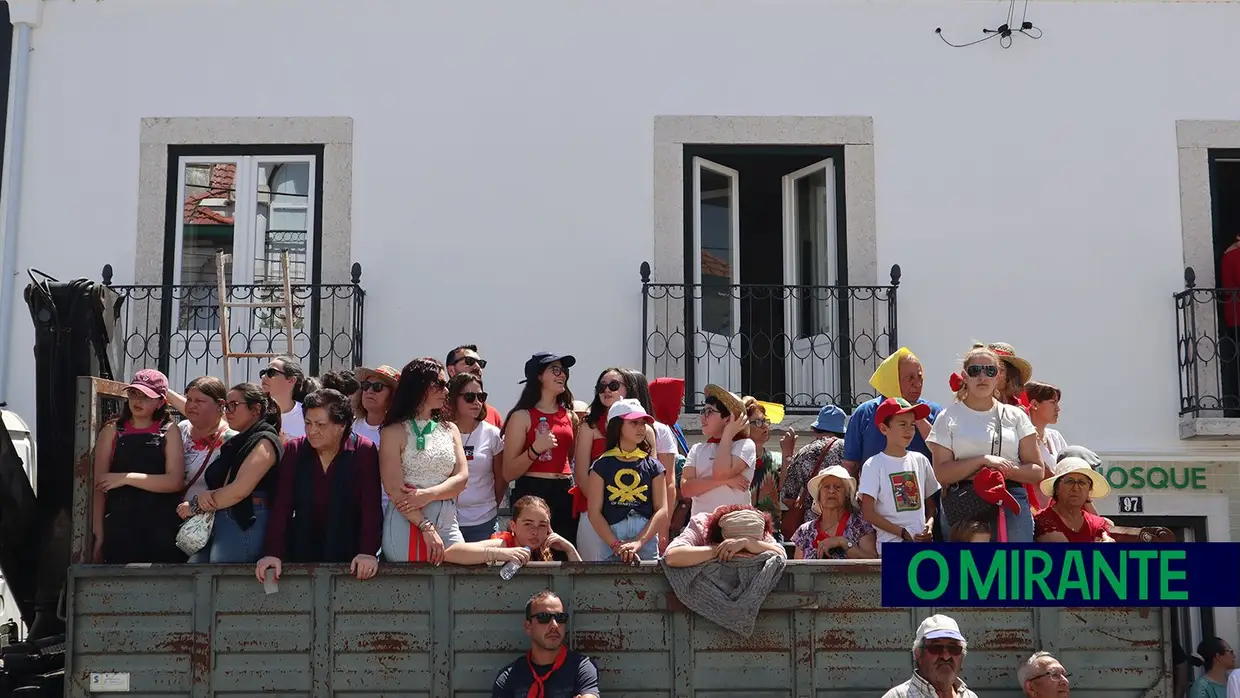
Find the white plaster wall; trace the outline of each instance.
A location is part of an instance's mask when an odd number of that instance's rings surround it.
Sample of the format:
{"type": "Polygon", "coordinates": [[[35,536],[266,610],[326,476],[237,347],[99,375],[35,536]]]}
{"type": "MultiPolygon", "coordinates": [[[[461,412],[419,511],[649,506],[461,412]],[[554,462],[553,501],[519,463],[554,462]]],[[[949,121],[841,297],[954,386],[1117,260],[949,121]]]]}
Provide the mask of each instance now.
{"type": "MultiPolygon", "coordinates": [[[[352,256],[363,265],[368,298],[366,360],[396,364],[426,354],[440,357],[458,341],[478,342],[490,360],[487,389],[504,408],[514,400],[523,357],[542,348],[576,352],[582,364],[572,384],[585,393],[603,365],[640,363],[639,263],[652,257],[652,140],[655,115],[842,115],[874,118],[878,270],[903,265],[900,334],[926,361],[929,396],[945,400],[952,361],[974,339],[1010,341],[1034,362],[1036,374],[1065,388],[1063,430],[1069,440],[1107,449],[1177,448],[1173,294],[1182,284],[1176,119],[1240,119],[1240,92],[1221,88],[1240,9],[1236,4],[1031,2],[1029,18],[1046,32],[1039,42],[1018,35],[1008,51],[994,41],[966,49],[949,49],[932,33],[936,26],[960,42],[1006,19],[1007,3],[716,0],[421,3],[371,0],[51,1],[35,34],[19,268],[38,267],[58,277],[97,276],[104,261],[114,264],[118,284],[132,279],[138,194],[139,123],[144,116],[346,116],[354,119],[352,256]]],[[[5,355],[13,363],[11,404],[32,415],[31,324],[19,299],[13,339],[5,355]]],[[[656,269],[659,279],[679,278],[680,270],[656,269]]]]}

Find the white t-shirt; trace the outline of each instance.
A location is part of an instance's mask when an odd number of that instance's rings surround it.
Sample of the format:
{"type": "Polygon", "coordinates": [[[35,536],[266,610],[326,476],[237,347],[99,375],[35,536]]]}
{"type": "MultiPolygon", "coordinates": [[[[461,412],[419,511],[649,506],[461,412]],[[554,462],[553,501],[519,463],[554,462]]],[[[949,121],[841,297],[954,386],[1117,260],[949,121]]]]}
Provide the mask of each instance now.
{"type": "MultiPolygon", "coordinates": [[[[720,486],[693,498],[691,514],[709,513],[723,505],[746,505],[751,504],[750,494],[747,487],[744,491],[727,486],[720,486]]],[[[691,447],[684,468],[694,467],[697,478],[712,478],[718,443],[697,443],[691,447]]],[[[753,441],[748,438],[732,442],[731,455],[742,459],[746,466],[742,474],[752,483],[755,473],[756,447],[753,441]]]]}
{"type": "MultiPolygon", "coordinates": [[[[889,521],[915,535],[923,533],[926,526],[925,499],[940,490],[930,460],[920,453],[909,450],[903,458],[896,458],[881,452],[867,460],[862,467],[858,491],[859,495],[869,495],[875,499],[875,510],[889,521]]],[[[877,548],[881,556],[883,542],[900,541],[900,537],[875,527],[877,548]]]]}
{"type": "Polygon", "coordinates": [[[937,444],[952,451],[957,461],[993,453],[992,446],[995,433],[996,411],[1001,422],[1001,445],[997,455],[1019,464],[1019,443],[1024,438],[1037,433],[1025,412],[1017,406],[1000,404],[995,408],[980,412],[969,408],[961,402],[955,401],[943,410],[933,424],[927,442],[937,444]]]}
{"type": "MultiPolygon", "coordinates": [[[[209,489],[203,477],[198,475],[201,469],[218,459],[219,455],[218,445],[213,452],[208,444],[195,444],[190,434],[191,424],[187,418],[178,424],[183,444],[185,471],[185,483],[195,482],[183,496],[183,501],[189,501],[192,497],[205,493],[209,489]],[[210,460],[204,463],[208,453],[211,453],[210,460]]],[[[231,429],[225,429],[221,440],[226,440],[239,433],[231,429]]]]}
{"type": "MultiPolygon", "coordinates": [[[[380,443],[380,432],[382,425],[377,426],[373,426],[367,423],[365,418],[359,418],[354,421],[352,429],[353,433],[367,438],[371,441],[378,447],[380,443]]],[[[388,505],[390,499],[384,487],[380,483],[381,497],[383,510],[386,512],[388,505]]]]}
{"type": "Polygon", "coordinates": [[[678,454],[677,441],[675,435],[671,427],[659,422],[655,422],[653,426],[656,434],[656,455],[667,454],[678,454]]]}
{"type": "Polygon", "coordinates": [[[493,466],[495,456],[503,451],[503,440],[501,431],[491,423],[481,422],[471,433],[461,435],[467,461],[468,483],[457,499],[457,518],[460,526],[473,526],[485,523],[495,517],[498,511],[496,499],[493,466]]]}
{"type": "Polygon", "coordinates": [[[1227,698],[1240,698],[1240,670],[1233,670],[1229,675],[1227,683],[1227,698]]]}
{"type": "Polygon", "coordinates": [[[285,442],[291,439],[305,436],[305,431],[304,416],[302,406],[300,402],[294,402],[293,406],[289,411],[282,414],[281,419],[281,425],[282,437],[285,442]]]}
{"type": "MultiPolygon", "coordinates": [[[[1043,463],[1049,475],[1054,475],[1057,455],[1068,447],[1066,441],[1058,431],[1047,426],[1044,430],[1044,440],[1039,440],[1038,444],[1043,463]]],[[[1040,510],[1050,505],[1050,498],[1043,495],[1039,489],[1036,493],[1037,499],[1037,505],[1040,510]]]]}

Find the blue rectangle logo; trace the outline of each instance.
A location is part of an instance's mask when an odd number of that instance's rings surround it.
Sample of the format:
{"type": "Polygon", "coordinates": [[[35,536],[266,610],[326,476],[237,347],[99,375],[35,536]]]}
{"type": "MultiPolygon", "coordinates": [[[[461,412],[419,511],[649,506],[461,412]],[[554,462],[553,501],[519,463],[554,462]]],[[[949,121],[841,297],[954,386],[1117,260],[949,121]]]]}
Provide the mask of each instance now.
{"type": "Polygon", "coordinates": [[[882,605],[888,607],[957,606],[1002,607],[1100,606],[1104,607],[1240,607],[1240,543],[1203,543],[1161,544],[1157,543],[945,544],[890,543],[882,547],[882,605]]]}

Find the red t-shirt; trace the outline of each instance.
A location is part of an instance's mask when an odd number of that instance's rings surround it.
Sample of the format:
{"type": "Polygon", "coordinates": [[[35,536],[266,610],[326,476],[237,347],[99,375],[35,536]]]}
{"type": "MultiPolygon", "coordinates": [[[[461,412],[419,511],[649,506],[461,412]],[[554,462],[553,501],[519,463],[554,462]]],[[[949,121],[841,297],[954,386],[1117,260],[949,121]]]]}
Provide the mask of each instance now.
{"type": "Polygon", "coordinates": [[[484,420],[502,430],[503,424],[503,420],[502,416],[496,408],[489,404],[486,404],[486,413],[484,420]]]}
{"type": "Polygon", "coordinates": [[[1067,538],[1068,542],[1079,543],[1087,543],[1096,542],[1102,534],[1107,530],[1107,526],[1103,518],[1087,511],[1082,511],[1084,520],[1080,530],[1072,531],[1053,508],[1047,508],[1039,513],[1034,519],[1035,527],[1035,539],[1050,532],[1060,532],[1067,538]]]}

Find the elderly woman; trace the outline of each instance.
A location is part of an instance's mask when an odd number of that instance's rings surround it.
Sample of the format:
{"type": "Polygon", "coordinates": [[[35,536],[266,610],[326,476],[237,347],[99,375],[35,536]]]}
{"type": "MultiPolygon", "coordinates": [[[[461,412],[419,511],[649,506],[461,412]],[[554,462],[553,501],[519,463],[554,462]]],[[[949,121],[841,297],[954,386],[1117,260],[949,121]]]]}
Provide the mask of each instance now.
{"type": "Polygon", "coordinates": [[[814,517],[800,526],[791,539],[795,546],[795,559],[878,559],[875,530],[862,516],[856,505],[857,497],[857,482],[842,465],[835,465],[824,469],[809,481],[814,517]]]}
{"type": "Polygon", "coordinates": [[[664,556],[664,563],[670,567],[687,567],[715,560],[725,562],[736,557],[752,556],[765,552],[772,552],[786,558],[787,554],[783,546],[775,540],[773,523],[769,516],[749,505],[724,505],[710,512],[698,514],[692,517],[682,533],[670,543],[664,556]]]}
{"type": "Polygon", "coordinates": [[[1068,457],[1059,462],[1055,475],[1043,481],[1040,486],[1042,493],[1051,499],[1051,506],[1039,513],[1035,520],[1035,537],[1038,542],[1070,542],[1077,543],[1100,542],[1113,542],[1108,533],[1109,526],[1106,520],[1086,510],[1085,506],[1089,501],[1109,495],[1110,487],[1104,477],[1093,469],[1084,459],[1068,457]]]}
{"type": "Polygon", "coordinates": [[[279,579],[283,561],[298,563],[350,563],[350,570],[359,579],[370,579],[377,571],[382,519],[377,446],[367,438],[352,433],[352,407],[348,398],[336,390],[323,389],[305,396],[302,404],[306,436],[288,441],[279,471],[276,492],[265,538],[265,556],[256,563],[256,575],[261,582],[270,568],[279,579]]]}

